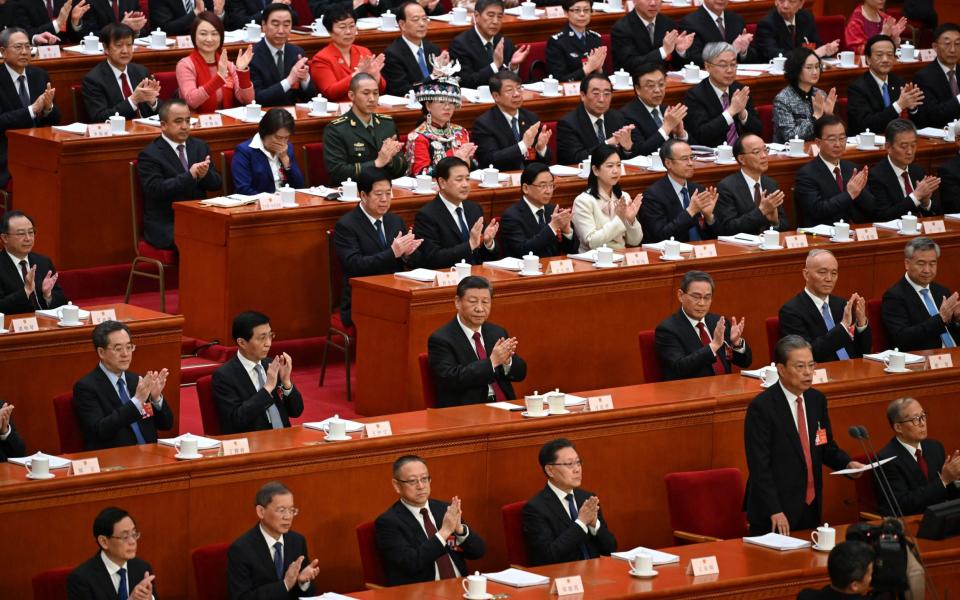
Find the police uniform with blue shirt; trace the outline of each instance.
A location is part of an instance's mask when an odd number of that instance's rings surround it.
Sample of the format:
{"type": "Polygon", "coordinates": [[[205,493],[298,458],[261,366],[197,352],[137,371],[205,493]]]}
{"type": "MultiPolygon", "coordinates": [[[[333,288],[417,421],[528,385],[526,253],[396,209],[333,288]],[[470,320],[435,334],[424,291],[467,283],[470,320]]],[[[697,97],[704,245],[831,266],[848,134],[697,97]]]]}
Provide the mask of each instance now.
{"type": "Polygon", "coordinates": [[[581,33],[576,32],[568,23],[561,31],[553,35],[547,40],[546,51],[547,68],[550,75],[562,82],[582,80],[585,76],[582,68],[591,51],[603,45],[600,33],[588,29],[581,33]]]}

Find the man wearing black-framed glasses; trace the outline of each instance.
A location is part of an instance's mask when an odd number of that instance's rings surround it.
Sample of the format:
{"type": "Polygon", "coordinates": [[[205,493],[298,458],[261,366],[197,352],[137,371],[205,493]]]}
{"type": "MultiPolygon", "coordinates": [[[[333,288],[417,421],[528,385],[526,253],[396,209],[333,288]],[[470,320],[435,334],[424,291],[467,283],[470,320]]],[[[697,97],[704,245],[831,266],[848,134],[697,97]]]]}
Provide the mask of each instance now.
{"type": "Polygon", "coordinates": [[[36,310],[57,308],[67,303],[67,299],[58,283],[59,274],[56,270],[51,259],[33,251],[36,239],[36,230],[32,218],[20,211],[10,211],[4,214],[0,227],[0,239],[3,243],[4,251],[0,256],[0,312],[11,314],[32,312],[36,310]],[[6,261],[2,255],[6,254],[6,261]]]}
{"type": "Polygon", "coordinates": [[[84,600],[96,598],[117,598],[123,600],[150,600],[154,598],[154,581],[156,576],[150,564],[136,556],[141,535],[132,516],[125,510],[109,506],[99,513],[93,522],[93,533],[98,545],[98,553],[72,571],[67,580],[67,600],[84,600]]]}

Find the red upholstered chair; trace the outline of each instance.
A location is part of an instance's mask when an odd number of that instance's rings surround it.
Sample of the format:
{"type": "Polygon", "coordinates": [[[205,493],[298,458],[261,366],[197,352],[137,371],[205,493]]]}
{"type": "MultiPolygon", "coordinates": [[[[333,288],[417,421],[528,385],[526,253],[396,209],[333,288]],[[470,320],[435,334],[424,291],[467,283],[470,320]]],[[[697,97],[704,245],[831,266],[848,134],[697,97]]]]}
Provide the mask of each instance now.
{"type": "Polygon", "coordinates": [[[662,380],[662,376],[661,367],[655,346],[655,330],[643,330],[639,332],[639,343],[645,383],[654,383],[662,380]]]}
{"type": "Polygon", "coordinates": [[[601,34],[601,44],[607,48],[607,52],[603,68],[605,73],[613,73],[613,57],[611,45],[612,38],[610,33],[601,34]]]}
{"type": "Polygon", "coordinates": [[[44,571],[33,576],[32,580],[33,596],[34,600],[62,600],[67,597],[67,579],[73,568],[68,567],[44,571]]]}
{"type": "Polygon", "coordinates": [[[381,589],[388,585],[382,562],[375,543],[375,530],[373,521],[368,521],[357,526],[356,533],[360,553],[362,572],[365,586],[369,589],[381,589]]]}
{"type": "Polygon", "coordinates": [[[761,123],[761,137],[766,142],[772,142],[774,133],[773,114],[774,113],[772,104],[764,104],[755,106],[761,123]]]}
{"type": "Polygon", "coordinates": [[[179,88],[175,71],[161,71],[153,74],[154,78],[159,82],[161,87],[158,98],[161,102],[175,97],[179,97],[179,88]]]}
{"type": "Polygon", "coordinates": [[[235,152],[234,150],[225,150],[220,153],[220,167],[222,182],[221,193],[225,196],[233,193],[235,188],[232,176],[232,162],[235,152]]]}
{"type": "Polygon", "coordinates": [[[129,162],[129,183],[130,187],[133,240],[135,256],[132,262],[124,302],[129,303],[135,275],[158,281],[160,294],[160,311],[165,313],[165,270],[177,265],[177,256],[175,250],[166,250],[157,248],[142,239],[144,204],[141,182],[137,170],[137,160],[129,162]],[[152,270],[140,270],[136,267],[142,263],[153,266],[152,270]]]}
{"type": "Polygon", "coordinates": [[[708,470],[670,473],[665,476],[671,523],[675,540],[679,543],[713,541],[741,537],[747,533],[747,526],[742,507],[744,487],[740,470],[736,468],[722,468],[708,470]]]}
{"type": "Polygon", "coordinates": [[[357,333],[356,327],[352,325],[348,327],[342,321],[340,315],[340,302],[342,297],[343,281],[343,273],[341,264],[335,248],[334,239],[334,230],[326,230],[328,258],[329,290],[328,299],[330,322],[326,336],[322,358],[319,386],[324,384],[328,352],[331,347],[338,349],[343,353],[345,366],[347,400],[351,402],[351,349],[355,344],[357,333]]]}
{"type": "Polygon", "coordinates": [[[216,360],[208,356],[201,356],[207,349],[219,344],[219,340],[214,340],[207,342],[193,338],[182,338],[181,343],[181,353],[180,357],[181,369],[181,386],[195,384],[199,378],[210,375],[221,366],[223,361],[216,360]]]}
{"type": "Polygon", "coordinates": [[[744,26],[748,34],[755,35],[756,33],[757,27],[757,23],[749,23],[744,26]]]}
{"type": "Polygon", "coordinates": [[[549,74],[546,63],[546,41],[536,41],[534,42],[529,42],[530,51],[519,67],[519,75],[524,82],[533,82],[540,81],[549,74]]]}
{"type": "Polygon", "coordinates": [[[227,579],[227,552],[230,544],[220,543],[195,548],[192,552],[192,561],[194,569],[194,577],[198,597],[207,600],[228,600],[227,579]]]}
{"type": "Polygon", "coordinates": [[[329,183],[330,179],[326,166],[323,150],[324,146],[323,142],[303,144],[303,168],[307,186],[317,186],[329,183]]]}
{"type": "Polygon", "coordinates": [[[425,408],[436,408],[436,385],[433,372],[429,364],[428,357],[428,353],[419,353],[418,360],[421,380],[422,394],[425,408]]]}
{"type": "Polygon", "coordinates": [[[881,300],[877,299],[872,299],[867,301],[866,309],[868,321],[871,327],[872,337],[872,352],[877,353],[891,348],[890,342],[881,315],[881,300]]]}
{"type": "Polygon", "coordinates": [[[845,96],[841,97],[838,97],[837,102],[835,108],[835,113],[842,119],[846,122],[847,120],[847,114],[848,98],[845,96]]]}
{"type": "Polygon", "coordinates": [[[149,18],[149,0],[139,0],[138,3],[141,11],[148,20],[149,18]]]}
{"type": "Polygon", "coordinates": [[[72,391],[53,397],[53,402],[61,453],[75,453],[84,451],[83,438],[79,422],[74,411],[72,391]]]}
{"type": "Polygon", "coordinates": [[[557,121],[543,121],[543,127],[551,131],[551,136],[548,142],[548,147],[551,157],[551,164],[555,164],[557,161],[557,121]]]}
{"type": "Polygon", "coordinates": [[[213,398],[212,385],[212,375],[199,378],[196,383],[197,387],[197,393],[204,435],[208,436],[213,435],[219,435],[221,432],[219,420],[219,414],[213,398]]]}
{"type": "Polygon", "coordinates": [[[773,361],[775,347],[781,336],[780,331],[779,317],[768,317],[765,322],[769,355],[773,361]]]}
{"type": "Polygon", "coordinates": [[[89,118],[87,114],[85,105],[83,101],[82,86],[81,84],[72,84],[70,87],[70,91],[71,101],[76,122],[87,123],[89,122],[89,118]]]}
{"type": "Polygon", "coordinates": [[[313,13],[307,1],[308,0],[291,0],[291,7],[296,11],[297,19],[295,25],[300,26],[308,26],[312,23],[314,18],[313,13]]]}
{"type": "Polygon", "coordinates": [[[508,562],[511,566],[522,567],[530,565],[526,544],[522,530],[522,511],[527,501],[520,501],[505,505],[501,508],[508,562]]]}
{"type": "Polygon", "coordinates": [[[837,40],[843,41],[845,26],[845,17],[842,15],[829,15],[825,16],[815,17],[815,25],[818,33],[821,39],[824,43],[828,43],[837,40]]]}

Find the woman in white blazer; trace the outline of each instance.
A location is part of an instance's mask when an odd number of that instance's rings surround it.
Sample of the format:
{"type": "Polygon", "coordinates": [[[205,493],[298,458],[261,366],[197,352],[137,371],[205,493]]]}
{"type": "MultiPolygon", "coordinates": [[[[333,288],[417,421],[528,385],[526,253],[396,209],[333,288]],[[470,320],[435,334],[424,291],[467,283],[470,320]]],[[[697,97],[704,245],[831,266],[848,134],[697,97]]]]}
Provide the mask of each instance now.
{"type": "Polygon", "coordinates": [[[616,147],[611,145],[601,145],[591,155],[591,169],[586,190],[575,198],[573,204],[573,221],[576,234],[580,241],[580,251],[585,252],[605,245],[611,248],[621,249],[627,246],[640,246],[643,235],[641,225],[637,217],[642,201],[642,192],[633,198],[618,185],[621,174],[621,160],[616,147]]]}

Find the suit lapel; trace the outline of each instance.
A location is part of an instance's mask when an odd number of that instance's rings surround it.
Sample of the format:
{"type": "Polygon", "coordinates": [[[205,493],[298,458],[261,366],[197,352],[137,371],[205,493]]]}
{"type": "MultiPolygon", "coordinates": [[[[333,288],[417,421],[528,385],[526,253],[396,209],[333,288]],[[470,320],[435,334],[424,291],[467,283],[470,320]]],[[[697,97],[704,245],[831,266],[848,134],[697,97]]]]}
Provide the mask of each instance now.
{"type": "MultiPolygon", "coordinates": [[[[375,227],[369,220],[358,204],[354,211],[352,217],[356,230],[367,237],[367,238],[379,248],[379,240],[377,236],[375,227]]],[[[384,226],[385,238],[390,239],[386,230],[386,220],[382,219],[384,226]]]]}
{"type": "MultiPolygon", "coordinates": [[[[787,435],[791,445],[797,453],[801,460],[804,461],[803,451],[800,437],[800,433],[796,424],[795,416],[788,405],[787,400],[780,386],[776,384],[774,393],[772,397],[773,403],[773,409],[778,418],[788,430],[793,432],[795,435],[787,435]]],[[[804,406],[808,431],[810,422],[806,400],[804,406]]],[[[811,459],[813,453],[811,447],[811,459]]],[[[809,437],[809,430],[807,433],[809,437]]]]}
{"type": "MultiPolygon", "coordinates": [[[[394,510],[399,520],[407,530],[413,539],[423,539],[427,538],[424,527],[403,503],[398,500],[394,506],[394,510]]],[[[429,508],[429,500],[428,505],[429,508]]]]}
{"type": "MultiPolygon", "coordinates": [[[[117,595],[117,590],[114,586],[113,581],[103,561],[98,553],[94,558],[94,568],[95,586],[103,592],[111,594],[111,597],[117,595]]],[[[128,586],[132,590],[133,586],[129,585],[130,582],[128,577],[128,586]]]]}
{"type": "MultiPolygon", "coordinates": [[[[158,153],[168,164],[175,174],[184,172],[179,157],[170,145],[161,137],[156,140],[158,153]]],[[[185,152],[188,158],[188,165],[189,163],[189,147],[185,145],[185,152]]]]}
{"type": "MultiPolygon", "coordinates": [[[[95,370],[97,383],[100,387],[100,391],[106,401],[115,408],[121,408],[121,403],[117,389],[112,385],[109,379],[99,366],[95,370]]],[[[125,385],[127,385],[126,379],[124,377],[125,385]]]]}
{"type": "Polygon", "coordinates": [[[823,319],[822,315],[817,309],[813,301],[805,291],[800,293],[800,302],[812,324],[816,328],[815,331],[819,334],[824,334],[828,331],[826,329],[826,324],[823,319]]]}
{"type": "Polygon", "coordinates": [[[574,519],[571,519],[567,505],[562,500],[561,501],[548,484],[542,493],[545,499],[545,503],[549,509],[553,511],[555,517],[559,522],[572,523],[574,519]]]}

